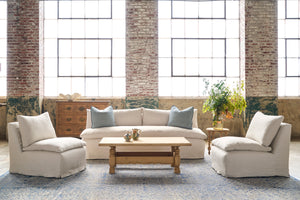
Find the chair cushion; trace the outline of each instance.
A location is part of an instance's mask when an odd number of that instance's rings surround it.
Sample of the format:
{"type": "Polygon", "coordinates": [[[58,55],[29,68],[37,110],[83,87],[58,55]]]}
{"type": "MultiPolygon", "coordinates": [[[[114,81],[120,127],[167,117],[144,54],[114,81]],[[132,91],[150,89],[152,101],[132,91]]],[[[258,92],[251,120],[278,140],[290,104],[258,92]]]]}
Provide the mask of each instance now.
{"type": "Polygon", "coordinates": [[[38,141],[46,139],[55,138],[56,134],[49,116],[48,112],[46,112],[42,114],[37,116],[27,116],[19,115],[18,114],[17,119],[19,123],[20,133],[23,146],[23,148],[28,146],[38,141]]]}
{"type": "Polygon", "coordinates": [[[59,153],[67,151],[72,149],[84,147],[86,144],[85,142],[77,138],[67,137],[57,137],[59,138],[55,138],[43,140],[36,142],[29,146],[25,148],[22,149],[25,151],[44,151],[57,152],[59,153]]]}
{"type": "Polygon", "coordinates": [[[135,109],[124,109],[114,110],[114,114],[115,122],[116,126],[141,126],[142,124],[142,108],[137,108],[135,109]]]}
{"type": "Polygon", "coordinates": [[[262,112],[258,111],[254,116],[251,122],[246,135],[246,138],[252,139],[265,146],[270,146],[270,145],[275,137],[279,129],[280,125],[284,118],[283,116],[276,116],[264,115],[262,112]]]}
{"type": "Polygon", "coordinates": [[[173,126],[188,129],[192,129],[193,125],[193,120],[194,108],[192,107],[187,108],[181,111],[175,106],[172,106],[170,112],[169,117],[168,126],[173,126]]]}
{"type": "Polygon", "coordinates": [[[92,106],[91,109],[91,122],[92,128],[96,128],[105,127],[115,126],[115,122],[114,118],[113,109],[111,105],[103,110],[99,110],[96,108],[92,106]]]}
{"type": "Polygon", "coordinates": [[[169,118],[169,114],[170,112],[169,110],[151,109],[143,108],[143,125],[148,126],[167,126],[169,118]]]}
{"type": "Polygon", "coordinates": [[[215,146],[216,146],[226,151],[263,151],[267,152],[272,150],[272,148],[261,145],[257,142],[253,140],[246,138],[242,137],[226,136],[227,137],[223,137],[215,139],[212,141],[212,145],[215,146]]]}

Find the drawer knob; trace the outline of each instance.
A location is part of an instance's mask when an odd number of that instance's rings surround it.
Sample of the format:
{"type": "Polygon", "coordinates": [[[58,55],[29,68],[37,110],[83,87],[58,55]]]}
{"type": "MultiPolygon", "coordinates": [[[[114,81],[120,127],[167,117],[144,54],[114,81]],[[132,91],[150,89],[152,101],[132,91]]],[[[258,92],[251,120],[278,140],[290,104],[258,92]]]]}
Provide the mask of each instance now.
{"type": "Polygon", "coordinates": [[[65,130],[67,131],[71,131],[71,129],[69,128],[67,129],[65,130]]]}
{"type": "Polygon", "coordinates": [[[82,122],[86,121],[85,120],[85,118],[81,117],[80,120],[82,122]]]}
{"type": "Polygon", "coordinates": [[[65,109],[70,110],[71,110],[71,107],[68,107],[65,109]]]}
{"type": "Polygon", "coordinates": [[[65,120],[70,121],[72,120],[72,118],[68,118],[65,120]]]}
{"type": "Polygon", "coordinates": [[[85,109],[85,107],[81,107],[83,106],[79,107],[80,112],[81,111],[84,111],[85,109]]]}

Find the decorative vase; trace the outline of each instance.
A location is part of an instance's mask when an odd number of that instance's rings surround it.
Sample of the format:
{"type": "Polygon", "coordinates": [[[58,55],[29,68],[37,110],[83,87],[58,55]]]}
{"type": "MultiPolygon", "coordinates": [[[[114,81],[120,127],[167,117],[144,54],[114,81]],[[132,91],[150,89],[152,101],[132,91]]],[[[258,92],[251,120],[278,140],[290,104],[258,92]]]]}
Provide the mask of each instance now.
{"type": "Polygon", "coordinates": [[[132,137],[131,133],[127,132],[124,136],[124,138],[126,142],[130,142],[130,141],[132,137]]]}
{"type": "Polygon", "coordinates": [[[139,137],[141,133],[141,130],[139,129],[134,128],[133,130],[132,128],[132,136],[133,140],[138,140],[139,137]]]}
{"type": "Polygon", "coordinates": [[[223,128],[223,121],[222,120],[220,121],[216,121],[214,128],[214,129],[218,130],[222,130],[223,128]]]}
{"type": "Polygon", "coordinates": [[[214,121],[213,124],[214,129],[218,130],[222,130],[223,128],[223,116],[219,115],[221,116],[217,116],[216,119],[218,119],[214,121]]]}

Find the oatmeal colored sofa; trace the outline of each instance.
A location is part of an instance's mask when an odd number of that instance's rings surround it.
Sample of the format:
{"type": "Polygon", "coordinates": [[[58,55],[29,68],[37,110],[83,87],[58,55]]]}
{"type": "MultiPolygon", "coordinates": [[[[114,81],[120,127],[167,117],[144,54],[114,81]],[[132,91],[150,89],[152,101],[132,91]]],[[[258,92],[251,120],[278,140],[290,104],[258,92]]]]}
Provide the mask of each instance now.
{"type": "MultiPolygon", "coordinates": [[[[89,109],[87,111],[87,118],[86,129],[79,135],[86,144],[87,159],[107,159],[109,155],[109,147],[99,147],[98,144],[103,137],[122,137],[129,130],[133,128],[137,128],[142,130],[141,137],[184,137],[192,143],[192,146],[186,147],[180,147],[181,158],[194,159],[203,158],[204,156],[206,134],[198,128],[197,121],[197,109],[194,110],[192,129],[188,129],[170,126],[167,126],[168,123],[170,110],[165,110],[141,108],[134,109],[127,109],[113,110],[115,125],[116,126],[96,128],[91,128],[91,113],[89,109]]],[[[121,147],[116,150],[123,151],[135,150],[142,151],[169,151],[168,147],[159,147],[151,148],[141,147],[137,147],[133,149],[133,147],[121,147]]]]}

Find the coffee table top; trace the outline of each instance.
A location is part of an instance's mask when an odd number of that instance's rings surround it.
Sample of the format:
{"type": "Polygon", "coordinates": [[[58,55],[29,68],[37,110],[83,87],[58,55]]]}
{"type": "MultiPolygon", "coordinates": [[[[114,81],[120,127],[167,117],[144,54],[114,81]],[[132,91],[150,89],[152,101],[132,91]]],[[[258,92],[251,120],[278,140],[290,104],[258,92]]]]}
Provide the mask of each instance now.
{"type": "Polygon", "coordinates": [[[124,138],[122,137],[103,137],[101,141],[99,142],[99,146],[191,146],[192,144],[184,137],[139,137],[139,139],[135,141],[133,140],[129,141],[131,142],[126,142],[124,138]]]}

